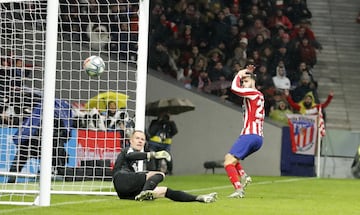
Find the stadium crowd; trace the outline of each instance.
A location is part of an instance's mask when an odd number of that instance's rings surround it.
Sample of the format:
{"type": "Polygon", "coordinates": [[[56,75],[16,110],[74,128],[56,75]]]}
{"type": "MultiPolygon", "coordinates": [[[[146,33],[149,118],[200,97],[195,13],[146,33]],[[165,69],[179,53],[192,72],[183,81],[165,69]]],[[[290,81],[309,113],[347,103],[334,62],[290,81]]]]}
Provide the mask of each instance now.
{"type": "MultiPolygon", "coordinates": [[[[288,89],[294,102],[300,102],[308,92],[312,92],[316,103],[320,103],[317,92],[317,83],[313,76],[317,60],[317,53],[321,51],[322,47],[311,28],[312,14],[307,5],[306,0],[214,0],[210,1],[198,0],[155,0],[150,2],[149,39],[149,67],[157,72],[166,74],[183,83],[185,88],[219,96],[222,101],[235,103],[241,105],[242,101],[230,91],[230,83],[237,71],[249,64],[255,65],[257,78],[258,88],[265,96],[266,116],[270,116],[270,112],[278,109],[284,103],[291,112],[295,111],[288,104],[284,91],[288,89]]],[[[71,39],[76,40],[87,41],[92,49],[108,51],[121,60],[135,60],[137,47],[138,0],[129,1],[121,0],[61,0],[60,5],[62,14],[60,18],[62,32],[68,32],[71,39]],[[90,34],[101,31],[96,36],[90,34]]]]}
{"type": "MultiPolygon", "coordinates": [[[[265,95],[266,115],[276,120],[279,107],[285,103],[286,109],[297,112],[288,105],[284,91],[288,89],[294,102],[300,102],[308,92],[312,92],[316,103],[320,103],[317,92],[317,83],[313,76],[317,59],[317,54],[322,48],[311,28],[311,22],[312,14],[307,5],[306,0],[224,0],[200,1],[190,0],[155,0],[150,2],[149,39],[149,67],[157,72],[166,74],[176,79],[183,84],[185,88],[219,96],[222,101],[227,101],[241,105],[242,101],[230,91],[230,85],[235,73],[249,64],[256,65],[258,89],[265,95]]],[[[92,49],[109,51],[112,55],[122,60],[136,60],[138,25],[138,0],[129,1],[121,0],[60,0],[60,7],[61,11],[59,28],[65,39],[87,42],[92,49]]]]}
{"type": "Polygon", "coordinates": [[[280,104],[284,103],[291,111],[295,111],[288,106],[284,91],[289,90],[294,102],[300,102],[308,92],[312,92],[317,103],[319,103],[317,92],[317,83],[312,76],[317,62],[317,54],[322,48],[311,28],[311,22],[312,14],[304,0],[286,0],[282,1],[256,0],[194,1],[190,0],[166,1],[157,0],[151,2],[150,14],[149,51],[149,67],[155,70],[169,75],[184,83],[185,87],[189,89],[194,88],[200,91],[218,96],[223,100],[238,104],[242,103],[230,90],[230,82],[238,71],[250,63],[256,66],[258,89],[262,91],[266,100],[266,116],[269,116],[271,111],[279,108],[280,104]]]}

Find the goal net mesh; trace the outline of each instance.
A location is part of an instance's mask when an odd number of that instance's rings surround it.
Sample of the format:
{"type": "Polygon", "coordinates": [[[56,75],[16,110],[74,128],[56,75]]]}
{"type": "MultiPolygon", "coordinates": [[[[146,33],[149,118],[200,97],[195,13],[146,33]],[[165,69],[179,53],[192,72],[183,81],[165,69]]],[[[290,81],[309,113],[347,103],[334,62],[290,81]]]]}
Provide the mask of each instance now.
{"type": "MultiPolygon", "coordinates": [[[[111,179],[111,168],[120,149],[128,144],[128,136],[134,128],[136,100],[136,77],[139,7],[139,1],[105,0],[60,0],[59,5],[57,48],[56,95],[54,109],[53,155],[52,160],[51,193],[78,194],[115,195],[111,179]],[[83,70],[83,62],[88,56],[99,55],[105,62],[105,72],[95,77],[91,77],[83,70]],[[108,109],[109,102],[116,104],[115,111],[108,109]]],[[[45,120],[51,120],[42,115],[42,101],[44,78],[46,21],[47,17],[47,0],[42,0],[0,2],[0,57],[1,61],[0,80],[0,117],[1,121],[0,134],[0,202],[33,202],[38,193],[39,185],[41,146],[41,123],[45,120]]]]}

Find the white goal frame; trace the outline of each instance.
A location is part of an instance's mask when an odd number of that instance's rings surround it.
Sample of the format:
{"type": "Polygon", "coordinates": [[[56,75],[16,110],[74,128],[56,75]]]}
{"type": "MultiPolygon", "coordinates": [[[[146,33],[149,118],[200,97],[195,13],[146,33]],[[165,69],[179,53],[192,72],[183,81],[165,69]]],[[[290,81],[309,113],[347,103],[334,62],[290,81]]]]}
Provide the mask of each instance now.
{"type": "MultiPolygon", "coordinates": [[[[54,107],[56,84],[57,47],[59,6],[59,0],[47,0],[46,24],[45,59],[43,94],[43,110],[42,115],[47,117],[48,120],[43,120],[42,127],[41,149],[40,170],[40,186],[31,190],[20,190],[14,189],[0,190],[0,193],[25,193],[39,194],[33,202],[15,201],[0,201],[0,204],[25,205],[50,206],[51,194],[70,194],[93,195],[117,195],[116,192],[98,191],[100,192],[86,191],[60,191],[51,189],[52,165],[51,166],[52,154],[53,125],[54,113],[54,107]]],[[[148,36],[149,4],[149,0],[139,0],[139,11],[138,52],[136,71],[136,89],[135,130],[145,130],[145,115],[147,70],[148,36]]],[[[37,0],[0,0],[0,3],[25,2],[31,2],[37,0]]],[[[27,175],[27,177],[36,177],[36,175],[27,175]]],[[[21,175],[21,173],[16,174],[21,175]]]]}

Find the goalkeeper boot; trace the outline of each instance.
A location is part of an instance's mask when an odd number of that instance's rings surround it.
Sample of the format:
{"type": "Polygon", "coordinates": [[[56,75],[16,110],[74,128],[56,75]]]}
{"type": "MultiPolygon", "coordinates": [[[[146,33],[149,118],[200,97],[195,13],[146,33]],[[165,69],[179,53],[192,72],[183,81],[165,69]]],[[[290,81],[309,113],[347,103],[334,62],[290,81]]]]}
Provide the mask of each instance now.
{"type": "Polygon", "coordinates": [[[241,178],[241,183],[243,187],[244,190],[252,181],[252,178],[248,175],[246,174],[242,177],[241,178]]]}
{"type": "Polygon", "coordinates": [[[217,199],[217,193],[216,192],[212,193],[203,195],[199,195],[196,199],[197,201],[207,203],[211,203],[216,201],[217,199]]]}
{"type": "Polygon", "coordinates": [[[245,193],[243,189],[241,188],[242,189],[237,189],[235,192],[228,196],[230,198],[243,198],[245,197],[245,193]]]}
{"type": "Polygon", "coordinates": [[[136,201],[152,200],[154,200],[154,191],[150,190],[148,190],[140,192],[140,194],[138,194],[135,198],[136,201]]]}

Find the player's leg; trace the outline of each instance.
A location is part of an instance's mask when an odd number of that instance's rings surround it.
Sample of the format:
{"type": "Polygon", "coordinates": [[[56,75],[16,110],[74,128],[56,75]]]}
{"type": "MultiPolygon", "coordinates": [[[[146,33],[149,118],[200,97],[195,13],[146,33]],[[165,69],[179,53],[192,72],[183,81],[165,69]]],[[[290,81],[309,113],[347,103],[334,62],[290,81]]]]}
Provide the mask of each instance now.
{"type": "Polygon", "coordinates": [[[238,174],[239,176],[241,180],[240,179],[242,186],[243,184],[243,189],[245,189],[252,181],[251,177],[247,174],[240,163],[241,162],[237,162],[235,165],[236,170],[237,168],[238,174]]]}
{"type": "Polygon", "coordinates": [[[242,184],[241,185],[238,173],[238,172],[235,166],[238,162],[237,158],[231,154],[229,153],[225,155],[224,167],[229,179],[235,190],[235,192],[228,197],[236,198],[235,197],[239,198],[243,198],[245,196],[242,184]]]}
{"type": "Polygon", "coordinates": [[[174,201],[183,202],[192,202],[196,201],[200,202],[207,203],[215,202],[217,198],[217,193],[212,193],[204,195],[198,195],[198,196],[187,193],[183,191],[175,190],[165,187],[157,187],[152,191],[148,191],[144,192],[141,196],[137,196],[137,200],[141,201],[146,200],[148,200],[158,198],[166,198],[170,199],[174,201]]]}
{"type": "Polygon", "coordinates": [[[238,138],[231,149],[230,149],[229,153],[225,158],[225,162],[224,165],[227,172],[230,180],[233,184],[236,191],[229,197],[244,197],[244,188],[252,181],[251,177],[247,175],[240,163],[239,160],[243,160],[247,157],[261,148],[262,144],[262,137],[258,135],[252,134],[250,135],[243,135],[238,138]],[[241,179],[242,184],[238,185],[239,177],[235,177],[234,168],[237,172],[241,179]],[[234,159],[239,159],[235,162],[234,159]]]}
{"type": "Polygon", "coordinates": [[[156,171],[151,171],[147,173],[146,174],[146,180],[141,191],[137,196],[136,194],[135,200],[140,201],[147,200],[151,200],[155,199],[153,190],[157,187],[158,184],[164,180],[165,176],[166,175],[162,172],[156,171]]]}
{"type": "Polygon", "coordinates": [[[115,173],[114,172],[113,181],[114,187],[120,199],[130,199],[134,200],[136,195],[138,195],[142,190],[146,181],[146,174],[144,173],[138,173],[130,172],[126,173],[119,171],[115,173]]]}
{"type": "Polygon", "coordinates": [[[156,171],[151,171],[146,174],[146,181],[143,187],[143,191],[148,190],[154,190],[157,186],[158,184],[164,180],[165,176],[166,175],[162,172],[156,171]]]}

